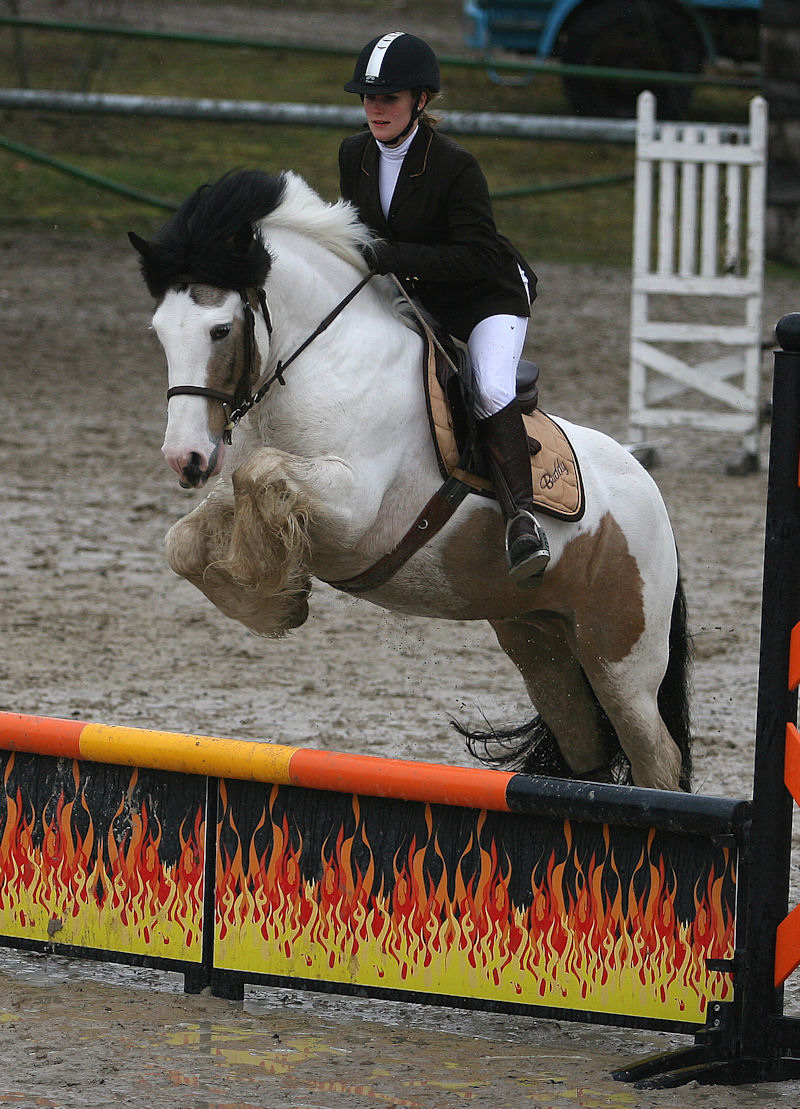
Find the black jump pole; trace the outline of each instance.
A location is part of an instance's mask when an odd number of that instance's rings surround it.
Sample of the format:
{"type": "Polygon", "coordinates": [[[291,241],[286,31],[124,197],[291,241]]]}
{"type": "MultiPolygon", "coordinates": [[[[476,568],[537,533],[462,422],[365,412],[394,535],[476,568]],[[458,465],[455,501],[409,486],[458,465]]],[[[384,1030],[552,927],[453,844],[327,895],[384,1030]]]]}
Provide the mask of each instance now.
{"type": "Polygon", "coordinates": [[[749,1081],[780,1079],[792,1052],[783,1015],[783,988],[773,985],[777,926],[787,916],[793,800],[784,783],[786,724],[797,720],[797,692],[789,689],[788,673],[791,631],[800,618],[800,312],[783,316],[775,327],[780,348],[774,355],[773,402],[766,515],[759,673],[755,745],[751,840],[747,872],[746,913],[737,1056],[749,1060],[755,1072],[749,1081]]]}

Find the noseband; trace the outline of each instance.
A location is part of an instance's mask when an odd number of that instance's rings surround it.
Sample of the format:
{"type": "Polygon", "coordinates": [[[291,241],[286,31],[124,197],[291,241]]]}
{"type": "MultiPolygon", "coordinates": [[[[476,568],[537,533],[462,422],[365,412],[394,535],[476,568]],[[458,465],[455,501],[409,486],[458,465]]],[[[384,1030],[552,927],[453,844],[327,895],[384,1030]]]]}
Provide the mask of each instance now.
{"type": "MultiPolygon", "coordinates": [[[[223,433],[223,442],[230,444],[233,430],[246,413],[262,400],[275,381],[285,385],[283,372],[337,317],[350,302],[376,274],[371,270],[335,307],[289,357],[285,362],[278,360],[275,370],[256,392],[252,391],[252,382],[256,374],[257,346],[255,340],[255,315],[246,291],[240,291],[243,306],[245,325],[245,349],[242,370],[233,393],[226,392],[202,386],[178,385],[167,390],[167,401],[177,395],[196,395],[219,401],[222,405],[227,421],[223,433]]],[[[260,287],[255,292],[270,338],[273,330],[265,293],[260,287]]]]}

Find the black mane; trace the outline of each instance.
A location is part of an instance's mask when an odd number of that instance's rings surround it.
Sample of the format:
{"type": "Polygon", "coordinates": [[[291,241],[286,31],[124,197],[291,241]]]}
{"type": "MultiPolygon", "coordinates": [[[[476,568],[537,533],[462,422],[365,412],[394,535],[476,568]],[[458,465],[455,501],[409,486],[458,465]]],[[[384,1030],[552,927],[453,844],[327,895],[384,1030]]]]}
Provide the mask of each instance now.
{"type": "Polygon", "coordinates": [[[259,171],[241,170],[228,173],[214,183],[203,185],[189,196],[149,243],[131,234],[131,241],[139,252],[142,275],[151,294],[158,301],[173,285],[196,282],[233,290],[257,287],[264,283],[271,264],[269,252],[254,231],[254,224],[280,206],[286,186],[284,175],[273,176],[259,171]]]}

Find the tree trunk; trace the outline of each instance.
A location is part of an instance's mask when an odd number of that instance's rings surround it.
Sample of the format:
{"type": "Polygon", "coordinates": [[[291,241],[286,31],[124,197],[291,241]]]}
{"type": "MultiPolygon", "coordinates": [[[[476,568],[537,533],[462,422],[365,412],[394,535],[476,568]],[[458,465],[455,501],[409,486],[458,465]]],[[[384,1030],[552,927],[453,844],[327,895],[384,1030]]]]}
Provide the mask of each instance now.
{"type": "Polygon", "coordinates": [[[761,31],[761,56],[764,94],[769,104],[769,137],[766,239],[766,254],[770,259],[800,265],[800,27],[797,22],[797,3],[793,0],[763,0],[761,31]]]}

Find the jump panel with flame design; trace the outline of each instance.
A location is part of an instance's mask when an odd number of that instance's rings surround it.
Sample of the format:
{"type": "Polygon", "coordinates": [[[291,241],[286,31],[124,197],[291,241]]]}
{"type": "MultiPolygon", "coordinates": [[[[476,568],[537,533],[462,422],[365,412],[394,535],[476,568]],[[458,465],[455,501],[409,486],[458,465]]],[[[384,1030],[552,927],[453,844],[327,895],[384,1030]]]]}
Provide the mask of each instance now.
{"type": "Polygon", "coordinates": [[[732,1000],[731,976],[707,968],[706,959],[731,959],[734,942],[735,861],[729,849],[664,831],[609,826],[284,787],[222,781],[216,881],[215,966],[221,969],[296,984],[324,983],[371,993],[381,990],[456,1000],[480,999],[484,1007],[534,1006],[553,1011],[607,1014],[622,1024],[704,1024],[708,1002],[732,1000]]]}
{"type": "Polygon", "coordinates": [[[0,939],[8,944],[183,968],[189,989],[209,984],[233,997],[247,980],[538,1013],[601,1022],[682,1029],[704,1024],[710,1005],[733,1000],[737,860],[749,813],[748,802],[557,780],[243,741],[0,713],[4,789],[0,793],[0,939]]]}
{"type": "Polygon", "coordinates": [[[206,789],[205,779],[73,760],[0,752],[4,786],[0,799],[0,934],[35,946],[43,943],[110,953],[200,963],[202,956],[206,789]]]}

